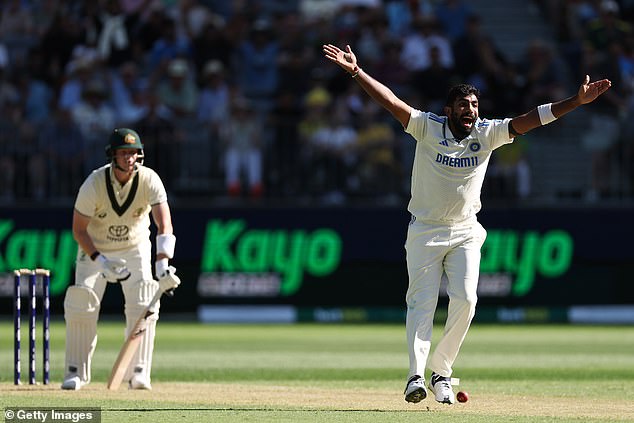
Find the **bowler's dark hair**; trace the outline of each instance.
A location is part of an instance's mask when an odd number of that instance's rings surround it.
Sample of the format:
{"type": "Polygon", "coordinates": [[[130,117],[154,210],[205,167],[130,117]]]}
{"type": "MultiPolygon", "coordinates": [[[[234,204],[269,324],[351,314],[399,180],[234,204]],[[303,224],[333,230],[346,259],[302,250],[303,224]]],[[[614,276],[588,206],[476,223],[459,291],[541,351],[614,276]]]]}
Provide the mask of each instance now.
{"type": "Polygon", "coordinates": [[[472,85],[468,84],[458,84],[451,88],[448,94],[445,106],[451,107],[456,100],[460,98],[463,98],[472,94],[476,96],[476,98],[480,99],[480,93],[479,89],[472,85]]]}

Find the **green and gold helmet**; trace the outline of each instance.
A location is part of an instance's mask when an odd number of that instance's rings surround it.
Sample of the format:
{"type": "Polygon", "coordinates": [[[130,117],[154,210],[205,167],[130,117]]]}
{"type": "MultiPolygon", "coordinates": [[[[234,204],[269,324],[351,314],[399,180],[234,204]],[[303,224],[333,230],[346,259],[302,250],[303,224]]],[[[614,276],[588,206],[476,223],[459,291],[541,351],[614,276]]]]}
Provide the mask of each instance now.
{"type": "Polygon", "coordinates": [[[128,128],[117,128],[110,134],[109,141],[105,148],[107,157],[112,160],[115,150],[120,149],[139,149],[138,160],[142,164],[144,156],[143,149],[144,147],[137,132],[128,128]]]}

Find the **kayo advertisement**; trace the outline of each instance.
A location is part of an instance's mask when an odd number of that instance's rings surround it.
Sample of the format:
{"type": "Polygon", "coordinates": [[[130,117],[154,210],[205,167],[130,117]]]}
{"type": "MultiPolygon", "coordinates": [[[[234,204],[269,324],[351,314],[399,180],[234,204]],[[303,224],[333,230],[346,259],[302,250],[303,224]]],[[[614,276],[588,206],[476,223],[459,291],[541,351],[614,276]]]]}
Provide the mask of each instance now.
{"type": "MultiPolygon", "coordinates": [[[[199,305],[290,305],[301,308],[332,307],[402,308],[408,283],[403,248],[409,216],[404,210],[391,208],[366,209],[344,208],[305,209],[301,208],[195,209],[173,208],[173,219],[177,240],[175,257],[172,262],[183,282],[174,297],[166,300],[165,312],[195,312],[199,305]]],[[[571,305],[634,304],[634,288],[629,280],[634,268],[634,252],[627,243],[634,235],[628,210],[506,210],[481,211],[479,217],[488,233],[482,252],[479,300],[481,305],[509,307],[563,307],[571,305]]],[[[5,310],[9,310],[13,269],[43,267],[51,270],[52,309],[61,312],[65,288],[73,282],[74,262],[77,247],[70,230],[72,214],[68,209],[5,209],[0,217],[0,301],[6,302],[5,310]]],[[[122,306],[120,290],[109,284],[102,307],[103,312],[121,312],[122,306]]],[[[446,293],[441,293],[441,301],[446,301],[446,293]]]]}

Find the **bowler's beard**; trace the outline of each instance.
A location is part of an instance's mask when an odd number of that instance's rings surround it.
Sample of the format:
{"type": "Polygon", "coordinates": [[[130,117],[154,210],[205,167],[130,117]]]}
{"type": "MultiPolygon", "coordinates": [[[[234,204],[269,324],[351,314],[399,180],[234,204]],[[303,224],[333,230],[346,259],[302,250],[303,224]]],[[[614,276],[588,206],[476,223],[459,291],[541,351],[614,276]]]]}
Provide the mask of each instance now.
{"type": "Polygon", "coordinates": [[[452,112],[449,117],[450,123],[450,128],[453,134],[456,139],[461,140],[469,136],[473,129],[475,123],[475,119],[468,127],[465,127],[461,120],[462,116],[452,112]]]}

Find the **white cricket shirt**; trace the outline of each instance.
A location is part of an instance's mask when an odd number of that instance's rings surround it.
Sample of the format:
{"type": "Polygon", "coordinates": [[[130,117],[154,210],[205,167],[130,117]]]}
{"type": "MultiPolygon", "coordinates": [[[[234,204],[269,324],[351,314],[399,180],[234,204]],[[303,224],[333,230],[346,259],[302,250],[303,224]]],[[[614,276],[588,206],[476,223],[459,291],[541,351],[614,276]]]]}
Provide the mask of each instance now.
{"type": "Polygon", "coordinates": [[[510,118],[499,120],[490,120],[478,118],[470,135],[459,141],[455,139],[449,128],[447,117],[412,109],[410,120],[405,131],[413,136],[417,142],[414,159],[411,184],[411,198],[407,210],[419,220],[430,223],[445,223],[449,224],[461,222],[474,216],[481,208],[480,196],[485,174],[492,151],[497,148],[514,140],[509,138],[508,125],[510,118]]]}
{"type": "Polygon", "coordinates": [[[150,220],[149,216],[152,206],[167,201],[167,195],[161,179],[155,171],[151,169],[138,164],[136,170],[130,179],[124,186],[115,179],[110,163],[95,170],[89,175],[80,188],[75,203],[75,209],[80,213],[91,218],[87,230],[96,248],[100,251],[105,252],[126,249],[148,239],[150,235],[150,220]]]}

